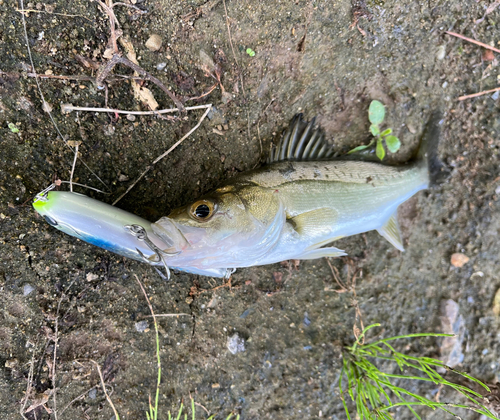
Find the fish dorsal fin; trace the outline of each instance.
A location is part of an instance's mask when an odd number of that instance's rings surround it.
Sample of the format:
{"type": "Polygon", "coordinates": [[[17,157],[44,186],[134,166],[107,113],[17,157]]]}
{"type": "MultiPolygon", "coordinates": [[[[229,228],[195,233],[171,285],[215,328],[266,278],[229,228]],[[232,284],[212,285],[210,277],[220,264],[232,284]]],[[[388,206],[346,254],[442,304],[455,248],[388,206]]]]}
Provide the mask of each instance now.
{"type": "Polygon", "coordinates": [[[267,163],[271,163],[290,160],[301,161],[327,159],[332,157],[334,153],[332,148],[325,139],[324,132],[322,128],[316,125],[316,117],[307,122],[303,120],[303,114],[296,114],[292,119],[287,129],[283,132],[280,140],[277,146],[272,148],[267,163]]]}
{"type": "Polygon", "coordinates": [[[401,251],[404,251],[403,240],[402,242],[402,237],[397,220],[397,213],[394,213],[389,219],[381,228],[377,229],[380,235],[390,242],[394,247],[401,251]]]}

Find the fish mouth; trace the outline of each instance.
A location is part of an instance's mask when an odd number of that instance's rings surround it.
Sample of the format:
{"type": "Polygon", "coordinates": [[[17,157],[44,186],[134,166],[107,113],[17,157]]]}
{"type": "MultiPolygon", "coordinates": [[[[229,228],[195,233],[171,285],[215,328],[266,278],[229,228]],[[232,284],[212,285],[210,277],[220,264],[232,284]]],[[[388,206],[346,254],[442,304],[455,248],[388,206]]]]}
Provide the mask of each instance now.
{"type": "Polygon", "coordinates": [[[192,246],[181,230],[177,227],[176,223],[167,217],[162,217],[156,222],[151,224],[151,227],[154,233],[166,244],[168,248],[162,251],[164,251],[169,253],[174,252],[180,252],[192,246]]]}

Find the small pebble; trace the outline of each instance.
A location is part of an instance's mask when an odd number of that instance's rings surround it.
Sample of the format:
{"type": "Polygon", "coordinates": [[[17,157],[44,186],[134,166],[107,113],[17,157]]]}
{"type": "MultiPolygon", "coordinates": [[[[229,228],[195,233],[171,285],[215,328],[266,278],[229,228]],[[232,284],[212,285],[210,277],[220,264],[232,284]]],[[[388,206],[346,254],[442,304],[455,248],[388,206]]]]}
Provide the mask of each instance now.
{"type": "Polygon", "coordinates": [[[446,49],[444,45],[442,45],[437,48],[436,57],[439,60],[443,60],[445,57],[446,53],[446,49]]]}
{"type": "Polygon", "coordinates": [[[310,325],[311,323],[310,318],[309,320],[308,314],[306,311],[304,314],[304,318],[303,322],[306,327],[310,325]]]}
{"type": "Polygon", "coordinates": [[[161,62],[163,63],[159,63],[156,68],[157,68],[158,71],[162,71],[164,68],[165,70],[165,68],[167,64],[166,62],[161,62]]]}
{"type": "Polygon", "coordinates": [[[440,350],[441,354],[441,359],[449,366],[454,367],[461,363],[464,358],[463,349],[463,345],[467,335],[467,331],[465,325],[465,321],[463,317],[460,313],[460,306],[453,300],[449,299],[441,302],[440,313],[441,326],[443,333],[450,334],[454,336],[446,337],[442,341],[440,350]]]}
{"type": "Polygon", "coordinates": [[[94,388],[93,389],[89,391],[88,396],[89,394],[89,398],[94,399],[96,398],[97,394],[97,390],[98,389],[94,388]]]}
{"type": "Polygon", "coordinates": [[[27,283],[23,285],[23,295],[26,296],[33,292],[36,289],[33,286],[27,283]]]}
{"type": "Polygon", "coordinates": [[[500,316],[500,289],[498,289],[495,294],[493,301],[493,306],[492,308],[493,312],[497,317],[500,316]]]}
{"type": "Polygon", "coordinates": [[[157,51],[161,48],[162,44],[162,39],[159,34],[154,34],[150,36],[145,45],[150,51],[157,51]]]}
{"type": "Polygon", "coordinates": [[[451,261],[450,261],[452,266],[459,268],[463,267],[470,259],[465,254],[461,253],[453,253],[451,257],[451,261]]]}
{"type": "Polygon", "coordinates": [[[245,339],[241,337],[238,333],[235,333],[227,339],[227,347],[229,351],[233,354],[236,354],[240,352],[244,352],[246,350],[245,343],[245,339]]]}
{"type": "Polygon", "coordinates": [[[495,190],[495,194],[500,194],[500,185],[498,186],[497,186],[495,190]]]}
{"type": "Polygon", "coordinates": [[[93,281],[97,280],[100,277],[96,274],[92,273],[87,273],[86,278],[86,280],[90,282],[93,281]]]}
{"type": "Polygon", "coordinates": [[[500,92],[498,91],[497,91],[491,95],[491,99],[496,100],[499,98],[500,94],[500,92]]]}
{"type": "Polygon", "coordinates": [[[138,332],[145,332],[149,327],[148,321],[144,320],[144,321],[137,322],[135,323],[135,327],[138,332]]]}

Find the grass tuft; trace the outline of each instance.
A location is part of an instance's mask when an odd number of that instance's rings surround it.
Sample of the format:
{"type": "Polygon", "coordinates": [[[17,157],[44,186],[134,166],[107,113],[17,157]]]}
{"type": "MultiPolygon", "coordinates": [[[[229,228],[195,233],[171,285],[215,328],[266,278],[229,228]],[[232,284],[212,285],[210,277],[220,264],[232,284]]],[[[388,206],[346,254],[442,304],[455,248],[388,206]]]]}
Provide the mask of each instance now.
{"type": "Polygon", "coordinates": [[[435,368],[441,368],[459,375],[484,388],[487,393],[491,390],[486,385],[477,379],[463,372],[458,371],[446,365],[441,361],[433,358],[408,356],[396,350],[391,343],[396,340],[426,337],[448,337],[453,335],[448,334],[430,333],[410,334],[386,338],[370,343],[363,343],[362,339],[370,329],[381,325],[373,324],[364,329],[352,346],[346,347],[343,356],[343,364],[339,381],[339,391],[348,420],[354,418],[362,420],[393,419],[390,411],[398,407],[407,407],[417,419],[421,419],[414,409],[418,407],[427,407],[433,410],[439,409],[459,419],[449,408],[462,408],[482,414],[491,419],[498,419],[495,415],[483,405],[483,396],[470,388],[447,380],[437,372],[435,368]],[[439,386],[449,387],[469,399],[469,404],[460,404],[435,401],[414,393],[398,384],[402,380],[431,382],[439,386]],[[397,364],[401,374],[394,374],[382,372],[376,365],[376,360],[390,362],[397,364]],[[357,415],[352,417],[347,404],[346,395],[354,402],[357,415]],[[343,381],[346,377],[347,383],[343,381]]]}

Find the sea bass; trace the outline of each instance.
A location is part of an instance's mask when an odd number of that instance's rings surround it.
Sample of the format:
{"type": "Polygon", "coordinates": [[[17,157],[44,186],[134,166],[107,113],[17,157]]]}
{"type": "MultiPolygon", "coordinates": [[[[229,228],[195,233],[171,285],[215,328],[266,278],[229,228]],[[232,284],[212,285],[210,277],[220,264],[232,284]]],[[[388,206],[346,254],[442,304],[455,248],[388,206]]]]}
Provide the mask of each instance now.
{"type": "Polygon", "coordinates": [[[435,157],[438,135],[438,115],[433,117],[422,140],[418,157],[408,164],[397,166],[388,166],[377,162],[346,159],[332,159],[333,152],[324,137],[324,132],[315,125],[315,120],[304,122],[301,115],[296,115],[283,135],[276,149],[272,151],[267,165],[259,169],[240,174],[198,200],[175,210],[151,225],[153,232],[160,238],[174,244],[163,251],[168,252],[167,264],[178,267],[194,267],[199,270],[214,269],[230,269],[269,264],[291,259],[312,259],[347,255],[344,251],[328,245],[338,239],[372,230],[376,230],[400,251],[404,250],[396,215],[398,206],[419,191],[428,188],[431,180],[430,167],[435,157]]]}
{"type": "Polygon", "coordinates": [[[228,277],[236,268],[275,263],[289,259],[311,259],[347,255],[344,251],[328,245],[340,238],[372,230],[376,230],[399,250],[404,250],[396,216],[398,206],[419,191],[428,187],[438,166],[435,154],[437,146],[439,115],[433,116],[423,137],[417,158],[405,165],[391,166],[364,160],[332,159],[333,151],[326,141],[322,129],[315,125],[315,119],[305,123],[300,114],[294,117],[264,167],[238,175],[193,203],[172,211],[170,215],[153,223],[125,211],[77,193],[44,190],[35,197],[33,207],[49,224],[68,234],[118,254],[157,266],[164,266],[169,276],[169,267],[191,273],[215,277],[228,277]]]}

